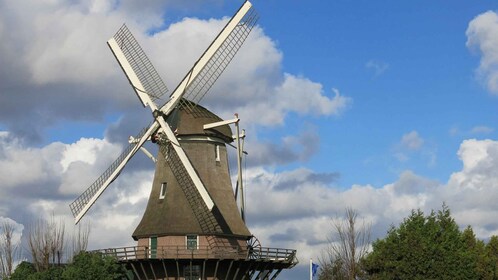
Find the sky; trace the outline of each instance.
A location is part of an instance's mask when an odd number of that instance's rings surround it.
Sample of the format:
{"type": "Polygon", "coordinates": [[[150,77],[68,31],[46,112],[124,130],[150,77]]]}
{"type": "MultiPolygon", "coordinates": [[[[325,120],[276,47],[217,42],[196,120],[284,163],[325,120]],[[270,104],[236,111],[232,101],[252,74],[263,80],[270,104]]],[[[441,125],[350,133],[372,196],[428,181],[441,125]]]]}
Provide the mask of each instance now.
{"type": "MultiPolygon", "coordinates": [[[[305,279],[309,257],[317,260],[330,238],[332,223],[341,217],[346,207],[355,208],[365,222],[372,225],[372,239],[383,238],[391,225],[398,225],[414,208],[428,212],[446,203],[460,227],[472,226],[477,236],[484,240],[498,233],[498,131],[498,4],[486,0],[418,1],[369,1],[365,0],[305,1],[253,0],[253,4],[260,16],[258,23],[235,58],[202,102],[205,106],[227,120],[237,112],[247,133],[244,177],[246,189],[248,226],[265,247],[297,248],[300,264],[292,270],[281,274],[280,279],[305,279]]],[[[106,44],[123,23],[127,24],[170,89],[176,85],[243,1],[115,0],[28,0],[22,1],[0,0],[0,219],[15,222],[18,236],[24,234],[35,219],[53,216],[63,219],[70,230],[72,219],[68,205],[95,180],[120,153],[130,135],[135,135],[152,120],[149,109],[141,106],[106,44]]],[[[153,165],[145,155],[137,154],[115,182],[106,191],[84,218],[92,227],[90,249],[129,246],[134,245],[131,235],[145,208],[153,175],[153,165]]]]}

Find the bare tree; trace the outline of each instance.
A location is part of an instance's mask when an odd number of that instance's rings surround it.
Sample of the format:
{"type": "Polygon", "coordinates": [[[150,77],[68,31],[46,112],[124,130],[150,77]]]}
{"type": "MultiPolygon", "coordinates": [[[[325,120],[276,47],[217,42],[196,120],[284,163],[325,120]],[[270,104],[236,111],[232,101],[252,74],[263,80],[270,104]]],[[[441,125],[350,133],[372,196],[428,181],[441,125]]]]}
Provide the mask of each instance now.
{"type": "Polygon", "coordinates": [[[87,249],[89,238],[90,232],[90,228],[91,228],[89,223],[84,224],[83,226],[81,222],[78,225],[77,229],[73,236],[72,245],[73,246],[72,250],[73,256],[78,254],[79,252],[84,251],[87,249]]]}
{"type": "Polygon", "coordinates": [[[52,258],[52,263],[56,263],[60,265],[61,261],[63,257],[64,251],[65,224],[60,220],[59,222],[55,222],[53,215],[49,224],[49,228],[51,232],[51,237],[50,247],[52,258]]]}
{"type": "Polygon", "coordinates": [[[37,271],[42,271],[47,270],[50,266],[50,264],[60,263],[64,256],[65,242],[65,226],[62,220],[56,221],[52,215],[52,218],[48,221],[41,219],[31,226],[28,236],[28,241],[29,249],[33,259],[33,263],[37,271]]]}
{"type": "Polygon", "coordinates": [[[328,244],[327,248],[323,250],[319,261],[322,268],[319,279],[351,280],[360,278],[362,273],[361,268],[359,266],[360,261],[368,252],[370,241],[370,236],[371,226],[363,221],[358,225],[358,212],[351,208],[346,208],[344,219],[339,219],[333,222],[333,232],[331,236],[328,240],[328,244]]]}
{"type": "Polygon", "coordinates": [[[12,223],[8,221],[4,221],[0,226],[1,227],[0,232],[0,279],[6,279],[12,274],[13,270],[14,262],[20,259],[20,246],[19,242],[14,242],[13,238],[15,229],[12,223]]]}

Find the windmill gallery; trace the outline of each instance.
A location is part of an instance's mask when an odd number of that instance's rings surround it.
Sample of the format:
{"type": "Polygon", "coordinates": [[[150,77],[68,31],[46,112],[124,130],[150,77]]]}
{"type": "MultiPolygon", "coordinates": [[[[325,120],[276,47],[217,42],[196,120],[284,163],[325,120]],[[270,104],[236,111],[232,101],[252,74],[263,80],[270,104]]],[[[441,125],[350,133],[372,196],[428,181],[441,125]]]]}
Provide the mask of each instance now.
{"type": "Polygon", "coordinates": [[[141,149],[155,162],[155,173],[147,206],[140,222],[132,235],[137,244],[133,247],[116,248],[101,250],[102,254],[113,256],[132,273],[129,278],[137,279],[275,279],[283,269],[291,268],[297,264],[296,250],[262,247],[258,240],[250,232],[245,223],[244,202],[240,168],[242,155],[238,118],[225,121],[198,104],[224,70],[241,46],[255,24],[258,17],[250,2],[246,1],[235,14],[170,95],[168,101],[160,107],[155,102],[168,91],[164,83],[127,27],[123,25],[107,43],[143,106],[151,108],[154,122],[135,137],[130,137],[130,144],[117,159],[93,184],[70,205],[75,221],[79,222],[104,191],[117,177],[131,158],[141,149]],[[239,178],[235,193],[232,187],[228,164],[227,147],[235,140],[237,146],[239,178]],[[147,140],[159,145],[157,159],[142,147],[147,140]],[[234,136],[229,125],[235,123],[237,128],[234,136]]]}

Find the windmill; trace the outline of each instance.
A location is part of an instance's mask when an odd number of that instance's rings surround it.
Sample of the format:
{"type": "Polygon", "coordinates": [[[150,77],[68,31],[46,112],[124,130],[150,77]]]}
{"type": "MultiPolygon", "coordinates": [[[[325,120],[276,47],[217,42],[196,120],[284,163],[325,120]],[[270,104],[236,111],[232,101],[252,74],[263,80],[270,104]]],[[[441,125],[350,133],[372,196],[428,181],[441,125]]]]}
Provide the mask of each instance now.
{"type": "Polygon", "coordinates": [[[246,0],[173,91],[164,105],[158,106],[155,102],[169,90],[127,27],[123,25],[107,43],[143,106],[150,108],[154,121],[136,136],[129,139],[130,144],[102,175],[69,206],[77,224],[108,186],[115,180],[130,159],[141,149],[157,164],[150,196],[143,216],[132,236],[137,242],[137,246],[102,250],[104,254],[113,255],[140,279],[275,279],[281,270],[296,265],[295,250],[263,248],[245,225],[243,195],[240,167],[242,152],[240,140],[244,135],[239,132],[238,117],[225,121],[199,104],[201,100],[228,65],[255,25],[258,17],[250,2],[246,0]],[[227,146],[236,139],[239,168],[237,192],[240,210],[237,205],[231,183],[227,155],[227,146]],[[147,140],[159,145],[157,159],[142,147],[147,140]],[[237,130],[234,137],[229,124],[235,124],[237,130]]]}

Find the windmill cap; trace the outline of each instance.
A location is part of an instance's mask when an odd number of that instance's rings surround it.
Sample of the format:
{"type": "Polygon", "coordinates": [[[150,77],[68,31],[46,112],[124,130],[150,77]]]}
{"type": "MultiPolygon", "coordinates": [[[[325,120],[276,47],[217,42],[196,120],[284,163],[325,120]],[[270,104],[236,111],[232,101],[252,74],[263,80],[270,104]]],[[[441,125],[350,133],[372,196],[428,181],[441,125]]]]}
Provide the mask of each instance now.
{"type": "Polygon", "coordinates": [[[233,142],[233,134],[229,125],[225,125],[205,130],[203,125],[222,121],[224,120],[204,107],[184,99],[180,104],[180,106],[169,116],[167,121],[177,133],[179,137],[183,136],[204,135],[220,138],[227,143],[233,142]]]}

